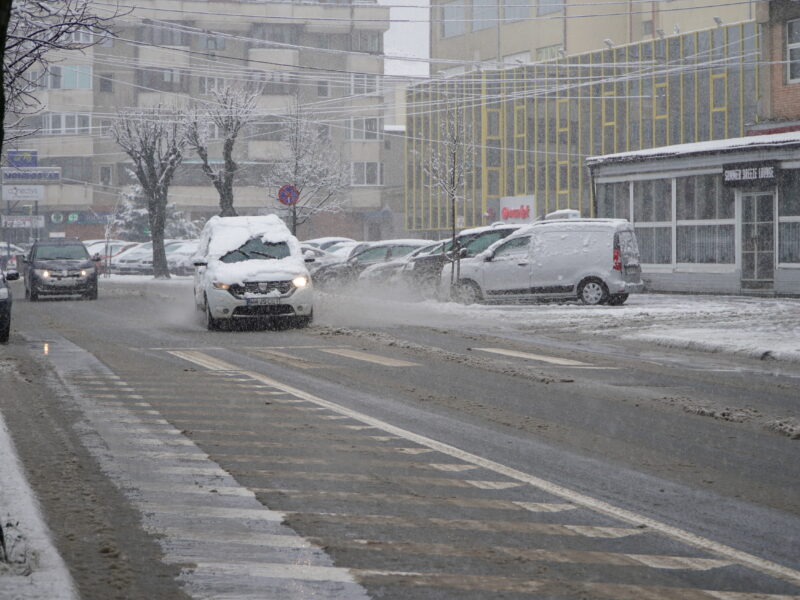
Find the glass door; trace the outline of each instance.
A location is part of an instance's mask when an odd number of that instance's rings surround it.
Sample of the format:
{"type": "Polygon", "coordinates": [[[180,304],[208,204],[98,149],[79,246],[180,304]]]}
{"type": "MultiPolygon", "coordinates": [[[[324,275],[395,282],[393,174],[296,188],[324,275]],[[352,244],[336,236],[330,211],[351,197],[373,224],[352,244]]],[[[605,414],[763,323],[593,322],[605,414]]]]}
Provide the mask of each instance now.
{"type": "Polygon", "coordinates": [[[774,283],[775,251],[774,192],[762,192],[750,193],[742,193],[741,199],[742,213],[742,288],[747,289],[771,289],[774,283]]]}

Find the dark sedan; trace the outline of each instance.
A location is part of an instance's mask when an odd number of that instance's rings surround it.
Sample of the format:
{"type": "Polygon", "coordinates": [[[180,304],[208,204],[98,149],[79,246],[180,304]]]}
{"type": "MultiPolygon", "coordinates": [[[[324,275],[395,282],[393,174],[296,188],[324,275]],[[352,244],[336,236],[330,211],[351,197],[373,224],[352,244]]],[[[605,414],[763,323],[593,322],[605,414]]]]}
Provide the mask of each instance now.
{"type": "Polygon", "coordinates": [[[81,295],[88,299],[96,299],[98,294],[98,274],[96,265],[101,259],[100,255],[90,256],[84,244],[80,241],[59,239],[35,242],[24,262],[25,292],[27,298],[35,302],[41,295],[81,295]]]}

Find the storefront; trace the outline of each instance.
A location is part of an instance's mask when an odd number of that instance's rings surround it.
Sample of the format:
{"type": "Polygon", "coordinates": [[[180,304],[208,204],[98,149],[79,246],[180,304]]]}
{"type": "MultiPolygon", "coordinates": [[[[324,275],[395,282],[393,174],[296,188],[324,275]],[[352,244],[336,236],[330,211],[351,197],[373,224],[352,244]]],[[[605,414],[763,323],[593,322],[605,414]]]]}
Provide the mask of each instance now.
{"type": "Polygon", "coordinates": [[[671,146],[633,152],[591,157],[586,160],[592,174],[595,214],[599,217],[625,218],[634,224],[639,242],[644,278],[649,289],[656,291],[787,294],[800,295],[800,131],[671,146]]]}

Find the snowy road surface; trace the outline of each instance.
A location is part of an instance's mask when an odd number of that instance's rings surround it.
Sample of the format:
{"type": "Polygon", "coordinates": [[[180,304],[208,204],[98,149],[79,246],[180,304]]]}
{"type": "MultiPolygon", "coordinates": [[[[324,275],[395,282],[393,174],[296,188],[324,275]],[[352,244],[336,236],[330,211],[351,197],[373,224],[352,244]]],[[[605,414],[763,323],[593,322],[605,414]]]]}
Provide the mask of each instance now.
{"type": "MultiPolygon", "coordinates": [[[[384,298],[328,296],[320,298],[314,326],[307,330],[206,332],[192,309],[189,280],[162,282],[130,277],[102,281],[99,302],[17,302],[11,346],[0,350],[1,409],[59,551],[69,567],[81,598],[377,598],[643,598],[711,598],[733,600],[800,598],[800,440],[794,439],[800,374],[800,304],[799,300],[678,296],[633,296],[624,307],[549,305],[503,307],[401,302],[384,298]]],[[[22,598],[48,598],[32,588],[22,598]]]]}

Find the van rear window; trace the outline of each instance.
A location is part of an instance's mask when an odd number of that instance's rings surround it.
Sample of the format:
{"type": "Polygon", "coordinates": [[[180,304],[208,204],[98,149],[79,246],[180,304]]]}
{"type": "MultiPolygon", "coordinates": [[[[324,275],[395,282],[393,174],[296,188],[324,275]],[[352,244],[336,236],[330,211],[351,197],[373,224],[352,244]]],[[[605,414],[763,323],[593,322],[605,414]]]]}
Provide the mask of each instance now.
{"type": "Polygon", "coordinates": [[[624,260],[624,264],[638,264],[640,259],[637,239],[633,231],[621,231],[617,233],[617,245],[624,260]]]}
{"type": "Polygon", "coordinates": [[[290,256],[290,250],[287,242],[265,242],[258,238],[252,238],[237,249],[225,254],[219,260],[224,263],[234,263],[249,260],[259,260],[280,259],[290,256]]]}

